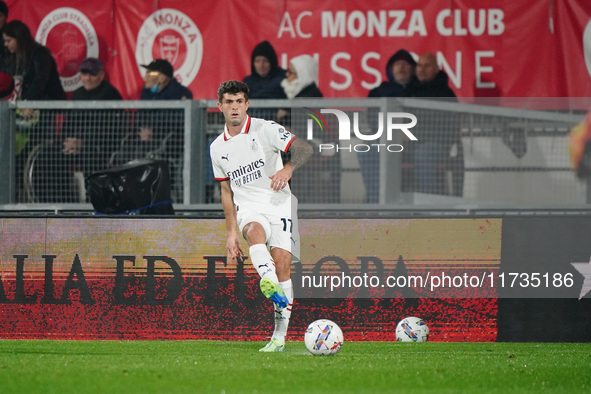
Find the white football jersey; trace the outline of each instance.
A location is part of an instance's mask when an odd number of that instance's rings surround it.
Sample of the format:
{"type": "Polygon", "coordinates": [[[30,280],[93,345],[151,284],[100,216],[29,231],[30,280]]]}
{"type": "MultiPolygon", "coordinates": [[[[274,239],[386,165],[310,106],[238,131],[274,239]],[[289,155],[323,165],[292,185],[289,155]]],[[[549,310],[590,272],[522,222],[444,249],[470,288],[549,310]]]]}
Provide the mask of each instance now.
{"type": "Polygon", "coordinates": [[[296,136],[282,126],[274,122],[248,116],[240,134],[233,137],[229,134],[226,125],[223,132],[212,143],[210,147],[210,153],[215,179],[219,181],[229,180],[234,196],[234,202],[238,209],[242,207],[248,207],[258,212],[264,212],[280,214],[291,211],[291,192],[289,185],[277,192],[272,190],[270,177],[283,167],[281,156],[281,152],[286,152],[296,136]]]}

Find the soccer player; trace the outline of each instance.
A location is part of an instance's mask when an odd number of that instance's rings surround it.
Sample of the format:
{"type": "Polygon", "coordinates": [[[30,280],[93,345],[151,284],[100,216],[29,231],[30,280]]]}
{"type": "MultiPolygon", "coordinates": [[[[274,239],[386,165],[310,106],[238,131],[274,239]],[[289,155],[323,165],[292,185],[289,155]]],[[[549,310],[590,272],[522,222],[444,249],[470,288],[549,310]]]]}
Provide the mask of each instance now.
{"type": "Polygon", "coordinates": [[[221,182],[221,199],[226,221],[227,253],[228,261],[235,261],[244,254],[239,243],[238,228],[248,244],[250,258],[260,277],[261,292],[274,303],[275,327],[271,341],[259,351],[266,352],[283,352],[293,301],[293,291],[290,273],[292,255],[299,258],[299,236],[297,232],[297,202],[291,191],[288,183],[294,170],[303,165],[313,153],[312,147],[275,122],[250,117],[247,113],[249,106],[249,90],[245,83],[232,80],[221,83],[218,89],[218,107],[225,117],[224,131],[211,143],[210,152],[215,179],[221,182]],[[281,152],[291,152],[291,161],[282,165],[281,152]]]}

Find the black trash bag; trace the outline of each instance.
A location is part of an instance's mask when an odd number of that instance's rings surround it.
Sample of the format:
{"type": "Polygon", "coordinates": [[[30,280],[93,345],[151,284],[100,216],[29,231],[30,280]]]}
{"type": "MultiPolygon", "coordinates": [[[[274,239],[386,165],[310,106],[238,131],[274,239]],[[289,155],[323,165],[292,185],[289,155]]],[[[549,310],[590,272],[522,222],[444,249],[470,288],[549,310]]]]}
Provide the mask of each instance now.
{"type": "Polygon", "coordinates": [[[171,196],[170,173],[168,163],[160,160],[144,159],[139,159],[118,167],[93,173],[85,179],[88,197],[96,212],[100,214],[140,214],[163,215],[174,214],[171,196]]]}

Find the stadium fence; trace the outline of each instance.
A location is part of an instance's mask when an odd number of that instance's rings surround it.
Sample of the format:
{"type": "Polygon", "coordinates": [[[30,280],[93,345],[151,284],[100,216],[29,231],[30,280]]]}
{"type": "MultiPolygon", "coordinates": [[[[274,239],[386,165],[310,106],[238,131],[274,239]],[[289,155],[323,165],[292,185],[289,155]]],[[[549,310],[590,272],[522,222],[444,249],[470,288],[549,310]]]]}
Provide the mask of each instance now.
{"type": "MultiPolygon", "coordinates": [[[[586,182],[577,179],[569,158],[568,132],[583,118],[589,99],[528,99],[464,100],[460,103],[431,99],[325,99],[315,98],[288,100],[251,100],[249,113],[253,116],[274,120],[291,128],[295,134],[308,140],[315,147],[315,154],[293,179],[292,187],[303,208],[320,212],[335,210],[466,210],[503,211],[536,209],[555,210],[587,209],[591,198],[586,182]],[[418,152],[424,141],[436,141],[445,154],[433,153],[432,160],[420,161],[418,152]],[[431,192],[421,192],[418,171],[419,166],[427,166],[427,179],[435,185],[431,192]],[[411,123],[408,113],[414,115],[418,123],[408,129],[420,141],[411,141],[398,125],[411,123]],[[343,139],[342,120],[335,116],[335,108],[350,120],[349,139],[343,139]],[[376,136],[381,120],[383,133],[376,136]]],[[[84,178],[96,171],[117,166],[132,160],[145,157],[167,160],[170,166],[173,198],[176,210],[218,207],[220,188],[214,183],[207,146],[222,131],[224,122],[215,100],[188,101],[155,101],[47,102],[25,101],[0,104],[0,178],[4,180],[0,192],[0,204],[5,210],[51,206],[91,211],[86,195],[84,178]],[[63,143],[68,136],[84,140],[81,152],[76,155],[63,154],[63,143]],[[32,118],[22,116],[26,109],[34,109],[32,118]]]]}

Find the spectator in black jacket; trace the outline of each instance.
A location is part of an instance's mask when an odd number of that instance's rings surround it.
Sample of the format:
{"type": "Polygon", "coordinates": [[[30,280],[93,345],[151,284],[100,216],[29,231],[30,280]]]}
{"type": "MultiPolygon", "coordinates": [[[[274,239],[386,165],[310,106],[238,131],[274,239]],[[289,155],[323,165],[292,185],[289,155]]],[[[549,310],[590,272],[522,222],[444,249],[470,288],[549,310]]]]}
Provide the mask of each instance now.
{"type": "MultiPolygon", "coordinates": [[[[18,93],[17,100],[66,100],[66,94],[62,86],[56,63],[49,49],[35,41],[28,27],[21,20],[14,20],[5,24],[2,33],[5,46],[11,55],[9,72],[14,78],[18,93]]],[[[30,108],[21,109],[17,108],[17,116],[22,123],[27,125],[27,133],[18,133],[22,138],[23,149],[17,156],[17,173],[23,171],[26,160],[33,148],[43,141],[53,141],[56,137],[56,111],[46,110],[41,111],[30,108]]],[[[37,164],[42,174],[38,178],[47,179],[55,172],[53,163],[38,159],[37,164]]],[[[38,197],[34,197],[35,202],[58,202],[59,197],[48,194],[46,190],[41,190],[38,197]]],[[[17,175],[17,179],[23,176],[17,175]]]]}
{"type": "MultiPolygon", "coordinates": [[[[449,167],[453,157],[456,159],[453,166],[454,177],[453,194],[460,195],[463,187],[463,153],[456,114],[448,111],[425,109],[414,111],[418,121],[414,131],[418,140],[415,152],[415,181],[416,191],[423,193],[438,194],[447,194],[442,169],[449,167]]],[[[434,53],[424,53],[419,58],[416,71],[417,81],[409,88],[408,96],[428,98],[457,102],[456,95],[449,86],[447,74],[439,68],[434,53]]]]}
{"type": "Polygon", "coordinates": [[[66,100],[66,95],[61,83],[56,63],[49,49],[36,42],[27,26],[22,21],[14,20],[5,25],[3,31],[3,37],[5,46],[11,54],[11,74],[17,78],[21,77],[22,83],[20,95],[20,99],[25,100],[66,100]]]}
{"type": "Polygon", "coordinates": [[[277,55],[272,45],[268,41],[264,41],[256,45],[251,54],[251,74],[245,77],[243,82],[247,84],[250,92],[249,97],[252,99],[264,99],[273,98],[282,99],[287,98],[281,85],[281,81],[285,78],[286,71],[279,67],[277,55]]]}
{"type": "MultiPolygon", "coordinates": [[[[286,70],[278,66],[278,57],[273,47],[269,41],[263,41],[255,46],[251,54],[251,74],[245,77],[243,81],[250,89],[249,99],[285,99],[286,97],[284,90],[281,85],[286,75],[286,70]]],[[[249,110],[249,115],[252,117],[280,121],[276,118],[277,108],[271,108],[267,107],[261,108],[257,108],[252,105],[249,110]]]]}
{"type": "MultiPolygon", "coordinates": [[[[105,169],[108,165],[111,154],[117,149],[125,134],[124,127],[124,111],[96,108],[86,108],[80,109],[68,110],[62,132],[63,142],[54,146],[50,160],[55,166],[54,171],[48,174],[50,193],[58,199],[52,202],[80,202],[81,198],[79,189],[72,187],[73,181],[73,173],[78,170],[86,177],[97,171],[105,169]]],[[[82,61],[79,67],[80,78],[83,85],[74,91],[71,97],[72,101],[109,100],[123,100],[118,90],[105,80],[105,73],[103,64],[98,58],[87,58],[82,61]]]]}
{"type": "MultiPolygon", "coordinates": [[[[138,118],[139,130],[139,144],[137,148],[141,149],[134,154],[139,158],[151,151],[159,148],[166,137],[172,135],[171,142],[176,145],[183,142],[184,121],[181,110],[141,110],[138,118]]],[[[180,84],[174,77],[174,70],[172,64],[164,59],[156,59],[147,65],[142,65],[146,70],[143,87],[140,100],[178,100],[193,99],[193,93],[186,87],[180,84]]],[[[168,151],[172,148],[180,150],[181,146],[169,147],[168,151]]]]}
{"type": "Polygon", "coordinates": [[[186,87],[180,84],[174,77],[174,70],[171,63],[164,59],[156,59],[147,65],[141,65],[147,70],[144,78],[145,84],[140,97],[141,100],[170,100],[193,99],[193,93],[186,87]]]}
{"type": "Polygon", "coordinates": [[[446,73],[439,68],[435,55],[431,53],[424,53],[419,58],[416,69],[416,79],[410,88],[409,96],[416,97],[448,97],[455,98],[456,96],[452,89],[448,86],[448,77],[446,73]]]}
{"type": "MultiPolygon", "coordinates": [[[[416,62],[411,54],[404,49],[400,49],[391,56],[387,63],[385,68],[387,80],[382,82],[379,86],[373,89],[369,92],[368,97],[402,97],[407,95],[410,88],[416,81],[416,62]]],[[[357,155],[364,183],[368,203],[379,203],[379,188],[380,180],[379,155],[372,152],[358,152],[357,155]]],[[[368,110],[368,121],[372,131],[378,130],[379,109],[371,106],[368,110]]],[[[414,155],[413,145],[408,144],[404,148],[402,155],[403,165],[412,163],[414,155]]],[[[402,191],[409,191],[411,188],[412,178],[410,172],[403,168],[402,175],[402,191]]]]}
{"type": "MultiPolygon", "coordinates": [[[[64,155],[79,156],[80,164],[86,176],[105,167],[111,155],[121,141],[124,135],[122,118],[123,114],[119,111],[100,109],[87,109],[70,112],[65,129],[65,139],[63,143],[63,151],[64,155]]],[[[75,90],[70,99],[76,101],[103,100],[123,100],[120,92],[105,79],[105,70],[102,62],[96,58],[87,58],[82,61],[79,67],[80,76],[83,86],[75,90]]]]}
{"type": "Polygon", "coordinates": [[[416,67],[416,62],[410,53],[404,49],[400,49],[390,57],[386,65],[386,69],[387,81],[383,81],[379,86],[370,91],[368,97],[401,97],[405,95],[408,87],[416,81],[415,71],[416,67]]]}
{"type": "MultiPolygon", "coordinates": [[[[129,139],[121,157],[127,161],[146,157],[150,157],[167,160],[171,170],[173,182],[181,179],[180,175],[182,171],[182,160],[184,152],[184,123],[185,115],[183,109],[143,109],[139,111],[137,120],[138,132],[129,139]]],[[[146,65],[140,65],[147,70],[144,77],[144,85],[140,99],[156,101],[163,100],[193,100],[193,94],[191,90],[184,86],[175,79],[173,65],[165,59],[156,59],[146,65]]],[[[181,188],[179,183],[174,191],[180,193],[181,188]]],[[[176,194],[176,198],[180,198],[180,194],[176,194]]]]}
{"type": "Polygon", "coordinates": [[[105,72],[103,63],[97,58],[90,57],[83,60],[79,67],[80,78],[83,85],[77,89],[72,93],[71,100],[122,100],[122,97],[119,91],[109,82],[105,78],[105,72]]]}

